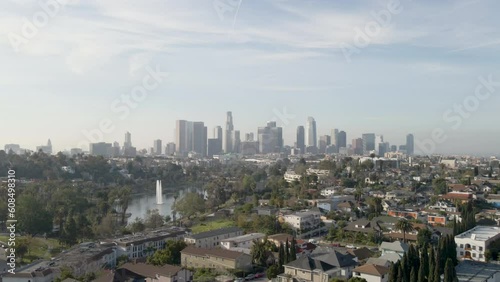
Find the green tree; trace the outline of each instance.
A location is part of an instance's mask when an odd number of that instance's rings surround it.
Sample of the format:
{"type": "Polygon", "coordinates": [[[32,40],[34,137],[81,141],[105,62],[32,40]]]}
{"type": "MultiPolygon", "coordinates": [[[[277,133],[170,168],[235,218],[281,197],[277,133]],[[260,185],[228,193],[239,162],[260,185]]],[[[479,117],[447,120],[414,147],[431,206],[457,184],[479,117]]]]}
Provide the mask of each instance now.
{"type": "Polygon", "coordinates": [[[149,210],[148,208],[145,222],[145,226],[148,228],[152,228],[153,229],[158,228],[164,225],[164,217],[159,214],[159,210],[157,209],[149,210]]]}
{"type": "Polygon", "coordinates": [[[108,196],[108,199],[111,207],[115,206],[115,207],[120,214],[121,216],[121,224],[123,225],[125,224],[126,214],[127,208],[128,210],[129,203],[131,200],[131,191],[132,191],[130,187],[118,187],[111,190],[108,196]]]}
{"type": "Polygon", "coordinates": [[[425,228],[419,230],[417,236],[417,244],[419,248],[421,248],[426,245],[430,243],[431,239],[432,233],[429,229],[425,228]]]}
{"type": "Polygon", "coordinates": [[[446,180],[443,178],[436,178],[438,179],[433,179],[432,184],[433,189],[435,194],[438,195],[446,194],[448,190],[448,186],[446,180]]]}
{"type": "Polygon", "coordinates": [[[350,279],[349,278],[348,282],[367,282],[367,280],[363,278],[358,277],[354,277],[350,279]]]}
{"type": "Polygon", "coordinates": [[[293,238],[291,243],[290,250],[290,259],[291,261],[295,261],[297,259],[297,255],[296,251],[297,245],[296,245],[297,243],[295,239],[296,238],[293,238]]]}
{"type": "Polygon", "coordinates": [[[288,239],[287,238],[285,245],[285,264],[287,264],[292,261],[292,259],[290,255],[290,247],[288,239]]]}
{"type": "Polygon", "coordinates": [[[268,279],[272,279],[277,278],[277,276],[284,272],[281,271],[281,267],[277,266],[279,265],[274,264],[266,270],[266,274],[268,279]]]}
{"type": "Polygon", "coordinates": [[[395,224],[395,228],[403,233],[403,241],[406,242],[406,233],[408,233],[414,230],[413,224],[409,221],[406,219],[401,219],[395,224]]]}
{"type": "Polygon", "coordinates": [[[284,266],[285,264],[285,253],[283,243],[280,242],[278,256],[278,264],[280,268],[284,266]]]}
{"type": "Polygon", "coordinates": [[[66,217],[66,222],[63,227],[59,240],[61,243],[67,246],[72,246],[76,244],[77,243],[78,229],[72,213],[71,213],[66,217]]]}
{"type": "Polygon", "coordinates": [[[165,249],[159,250],[155,252],[152,256],[148,257],[147,263],[152,264],[158,266],[162,266],[166,264],[175,265],[181,265],[181,251],[187,247],[187,244],[183,241],[178,240],[174,241],[174,240],[167,241],[165,249]]]}
{"type": "Polygon", "coordinates": [[[48,211],[46,210],[42,201],[38,198],[30,194],[21,194],[18,201],[16,206],[17,210],[16,216],[18,221],[17,226],[19,231],[28,235],[32,237],[38,234],[48,233],[52,231],[52,218],[48,211]]]}
{"type": "Polygon", "coordinates": [[[434,249],[431,245],[429,252],[429,269],[427,277],[428,277],[428,282],[434,282],[435,263],[435,256],[434,249]]]}
{"type": "Polygon", "coordinates": [[[189,219],[196,214],[205,212],[205,202],[201,196],[198,193],[190,192],[185,194],[183,198],[175,202],[173,207],[175,211],[189,219]]]}
{"type": "Polygon", "coordinates": [[[253,263],[254,263],[261,266],[266,266],[268,257],[268,251],[266,248],[266,242],[263,242],[259,240],[254,240],[253,244],[251,248],[251,254],[253,263]]]}
{"type": "Polygon", "coordinates": [[[417,282],[417,270],[416,272],[415,267],[413,267],[411,268],[410,277],[410,282],[417,282]]]}
{"type": "Polygon", "coordinates": [[[136,233],[142,232],[144,231],[146,227],[142,219],[138,217],[136,217],[134,221],[134,222],[131,223],[129,227],[131,232],[136,233]]]}
{"type": "Polygon", "coordinates": [[[443,282],[453,282],[458,281],[455,269],[454,261],[453,263],[452,259],[448,258],[446,262],[445,268],[444,271],[444,278],[443,282]]]}

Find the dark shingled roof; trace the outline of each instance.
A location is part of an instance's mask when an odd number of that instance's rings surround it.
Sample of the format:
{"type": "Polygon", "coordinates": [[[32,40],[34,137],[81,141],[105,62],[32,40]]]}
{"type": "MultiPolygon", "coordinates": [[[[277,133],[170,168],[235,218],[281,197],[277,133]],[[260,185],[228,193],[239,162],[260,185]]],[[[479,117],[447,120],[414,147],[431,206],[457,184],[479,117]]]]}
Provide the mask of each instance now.
{"type": "Polygon", "coordinates": [[[358,264],[354,259],[355,257],[350,254],[342,254],[337,251],[330,248],[318,248],[311,253],[311,257],[314,259],[318,259],[336,267],[344,268],[345,267],[357,266],[358,264]]]}
{"type": "Polygon", "coordinates": [[[187,247],[181,251],[181,253],[190,255],[201,256],[212,256],[217,257],[234,260],[238,259],[240,256],[245,255],[244,253],[222,249],[212,249],[198,248],[194,246],[189,246],[187,247]]]}
{"type": "Polygon", "coordinates": [[[151,278],[155,278],[157,274],[167,277],[171,277],[176,275],[182,268],[178,266],[169,265],[159,266],[150,265],[143,263],[136,263],[138,264],[130,263],[125,263],[121,268],[129,271],[139,275],[143,277],[151,278]]]}
{"type": "Polygon", "coordinates": [[[286,266],[298,269],[312,271],[316,270],[320,270],[324,272],[335,268],[336,267],[318,259],[314,259],[308,256],[305,256],[287,264],[286,266]]]}
{"type": "Polygon", "coordinates": [[[227,233],[242,232],[243,230],[237,227],[228,227],[230,228],[225,228],[209,231],[196,234],[194,234],[188,237],[196,240],[213,237],[216,236],[227,234],[227,233]]]}

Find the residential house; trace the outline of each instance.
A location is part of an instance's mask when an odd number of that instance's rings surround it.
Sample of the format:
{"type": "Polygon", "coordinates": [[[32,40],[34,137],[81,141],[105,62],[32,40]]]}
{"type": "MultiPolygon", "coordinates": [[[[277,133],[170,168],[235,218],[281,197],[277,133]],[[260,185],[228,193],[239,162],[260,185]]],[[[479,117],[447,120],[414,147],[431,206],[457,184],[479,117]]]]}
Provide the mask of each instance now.
{"type": "Polygon", "coordinates": [[[188,244],[193,245],[200,248],[217,248],[221,246],[221,241],[227,239],[243,235],[243,230],[237,227],[231,227],[227,228],[224,228],[196,234],[191,235],[184,238],[184,241],[188,244]]]}
{"type": "Polygon", "coordinates": [[[381,232],[381,228],[375,223],[365,219],[361,219],[353,222],[350,222],[344,229],[345,231],[354,232],[369,233],[373,232],[377,233],[381,232]]]}
{"type": "Polygon", "coordinates": [[[495,282],[500,281],[500,265],[496,263],[487,263],[475,261],[465,260],[459,263],[455,268],[457,276],[459,282],[467,282],[471,281],[474,282],[495,282]]]}
{"type": "Polygon", "coordinates": [[[255,209],[255,210],[259,216],[276,216],[279,210],[278,208],[271,206],[260,206],[255,209]]]}
{"type": "Polygon", "coordinates": [[[446,226],[447,222],[448,224],[447,216],[439,214],[433,213],[429,213],[427,216],[427,222],[429,225],[436,226],[446,226]]]}
{"type": "Polygon", "coordinates": [[[373,253],[372,251],[365,247],[361,248],[355,249],[348,249],[347,252],[348,253],[355,257],[356,257],[358,262],[364,261],[372,257],[373,253]]]}
{"type": "Polygon", "coordinates": [[[329,200],[318,200],[317,203],[317,207],[328,212],[330,212],[334,210],[334,205],[333,201],[329,200]]]}
{"type": "Polygon", "coordinates": [[[403,211],[393,210],[389,210],[388,213],[388,215],[394,217],[410,219],[410,218],[414,219],[418,219],[418,212],[412,211],[403,211]]]}
{"type": "Polygon", "coordinates": [[[285,223],[289,224],[297,233],[302,235],[302,236],[306,235],[312,231],[314,232],[320,228],[322,223],[321,216],[322,216],[321,212],[313,211],[309,211],[305,212],[299,212],[292,214],[283,216],[285,223]]]}
{"type": "Polygon", "coordinates": [[[463,203],[467,203],[475,198],[473,193],[465,192],[451,192],[441,196],[441,198],[446,200],[455,201],[463,203]]]}
{"type": "Polygon", "coordinates": [[[281,244],[285,245],[287,240],[289,243],[289,245],[294,238],[292,235],[286,234],[274,234],[276,235],[271,235],[267,237],[270,242],[277,246],[278,246],[281,244]]]}
{"type": "Polygon", "coordinates": [[[405,243],[400,241],[397,241],[393,242],[383,242],[380,247],[381,252],[383,257],[386,254],[396,254],[400,256],[401,258],[409,250],[409,246],[405,243]]]}
{"type": "Polygon", "coordinates": [[[237,252],[223,249],[211,249],[196,247],[192,245],[181,251],[181,263],[183,267],[192,268],[205,268],[225,270],[249,270],[252,266],[252,257],[249,255],[241,252],[237,252]]]}
{"type": "Polygon", "coordinates": [[[324,196],[325,197],[329,197],[335,195],[336,192],[337,194],[340,189],[339,187],[330,187],[322,190],[321,191],[320,195],[324,196]]]}
{"type": "Polygon", "coordinates": [[[340,203],[337,205],[337,209],[338,209],[346,213],[350,213],[354,211],[354,203],[351,201],[347,201],[340,203]]]}
{"type": "Polygon", "coordinates": [[[434,210],[436,210],[446,212],[457,212],[457,208],[451,201],[439,200],[441,201],[437,201],[435,205],[429,206],[429,209],[434,210]]]}
{"type": "Polygon", "coordinates": [[[354,274],[353,277],[358,277],[364,279],[368,282],[387,282],[390,270],[390,268],[388,267],[378,265],[370,264],[366,264],[358,267],[353,270],[354,274]]]}
{"type": "Polygon", "coordinates": [[[340,275],[337,274],[336,277],[339,277],[348,279],[352,277],[352,272],[355,267],[358,266],[358,262],[354,256],[348,253],[347,254],[343,254],[331,248],[325,247],[318,247],[311,253],[310,257],[314,259],[318,259],[330,265],[334,266],[340,270],[340,275]]]}
{"type": "Polygon", "coordinates": [[[366,263],[367,264],[377,265],[387,267],[389,268],[391,264],[391,261],[385,259],[379,258],[369,258],[366,263]]]}
{"type": "Polygon", "coordinates": [[[248,234],[240,236],[222,240],[221,243],[221,247],[224,249],[238,251],[242,251],[245,249],[250,250],[254,243],[254,240],[261,241],[265,238],[266,235],[262,233],[250,233],[252,234],[248,234]]]}
{"type": "Polygon", "coordinates": [[[157,281],[166,282],[189,281],[193,281],[193,272],[187,269],[183,269],[182,267],[170,265],[158,266],[142,263],[126,263],[117,270],[115,274],[115,281],[138,281],[153,282],[157,281]]]}
{"type": "Polygon", "coordinates": [[[291,282],[295,281],[312,282],[319,282],[330,281],[332,278],[341,276],[340,269],[336,268],[336,267],[318,259],[311,258],[310,256],[305,256],[289,263],[284,266],[284,273],[278,276],[277,282],[291,282]]]}
{"type": "Polygon", "coordinates": [[[54,267],[61,267],[70,268],[74,276],[82,276],[87,273],[95,273],[100,271],[104,268],[112,268],[116,267],[117,253],[118,249],[115,245],[107,244],[101,244],[90,242],[82,243],[62,253],[55,257],[51,264],[54,267]]]}

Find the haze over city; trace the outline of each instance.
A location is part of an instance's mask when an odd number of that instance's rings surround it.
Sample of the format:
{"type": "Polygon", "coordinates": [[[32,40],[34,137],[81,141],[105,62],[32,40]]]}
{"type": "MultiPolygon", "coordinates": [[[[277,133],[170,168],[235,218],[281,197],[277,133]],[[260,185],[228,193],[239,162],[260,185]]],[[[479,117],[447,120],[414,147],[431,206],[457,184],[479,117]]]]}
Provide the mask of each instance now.
{"type": "Polygon", "coordinates": [[[32,37],[23,35],[27,20],[32,23],[34,14],[45,10],[32,0],[0,2],[0,29],[5,36],[0,37],[0,83],[2,91],[0,144],[17,143],[31,151],[51,138],[55,152],[90,143],[82,132],[98,129],[101,122],[110,119],[113,128],[101,141],[122,143],[125,132],[132,132],[134,147],[151,148],[155,139],[162,139],[164,144],[175,141],[175,120],[204,121],[210,139],[214,126],[225,126],[227,111],[233,111],[234,127],[243,134],[253,132],[273,119],[282,127],[285,145],[295,145],[297,126],[306,125],[308,115],[316,119],[318,136],[329,134],[335,128],[346,131],[348,143],[366,133],[375,133],[396,146],[405,144],[407,134],[414,133],[416,142],[431,139],[436,128],[446,137],[444,142],[436,142],[436,153],[498,155],[498,140],[500,134],[493,124],[499,104],[498,91],[500,76],[496,68],[499,62],[498,2],[493,1],[398,1],[398,5],[387,2],[280,1],[268,2],[242,1],[233,6],[215,1],[159,1],[131,2],[124,6],[122,1],[70,1],[48,17],[48,23],[39,26],[32,37]],[[144,78],[156,72],[168,72],[168,76],[160,77],[143,98],[126,104],[122,98],[143,84],[144,78]],[[366,30],[374,21],[380,24],[380,31],[372,33],[366,30]]]}

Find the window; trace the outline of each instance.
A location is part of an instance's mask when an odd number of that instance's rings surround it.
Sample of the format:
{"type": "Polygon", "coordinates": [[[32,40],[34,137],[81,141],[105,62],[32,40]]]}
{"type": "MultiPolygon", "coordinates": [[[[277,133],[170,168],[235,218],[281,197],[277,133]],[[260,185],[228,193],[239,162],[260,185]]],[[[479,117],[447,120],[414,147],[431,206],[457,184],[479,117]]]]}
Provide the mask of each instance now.
{"type": "Polygon", "coordinates": [[[479,247],[479,251],[483,251],[483,247],[479,247]]]}
{"type": "Polygon", "coordinates": [[[483,258],[483,254],[479,254],[479,258],[483,258]]]}
{"type": "Polygon", "coordinates": [[[476,250],[476,246],[472,246],[472,249],[475,250],[476,250]]]}
{"type": "Polygon", "coordinates": [[[463,256],[464,254],[464,252],[460,252],[460,255],[463,256]]]}
{"type": "Polygon", "coordinates": [[[472,256],[475,257],[476,257],[476,254],[474,252],[472,256]]]}
{"type": "Polygon", "coordinates": [[[460,244],[460,248],[462,248],[463,250],[464,245],[462,244],[460,244]]]}

